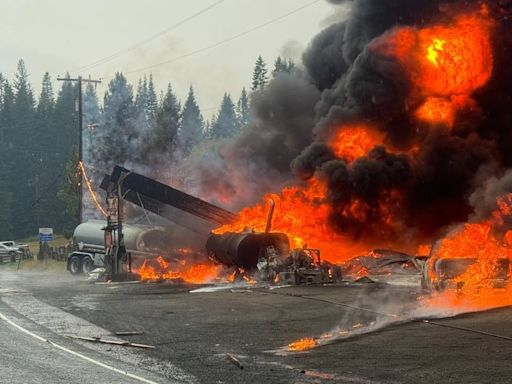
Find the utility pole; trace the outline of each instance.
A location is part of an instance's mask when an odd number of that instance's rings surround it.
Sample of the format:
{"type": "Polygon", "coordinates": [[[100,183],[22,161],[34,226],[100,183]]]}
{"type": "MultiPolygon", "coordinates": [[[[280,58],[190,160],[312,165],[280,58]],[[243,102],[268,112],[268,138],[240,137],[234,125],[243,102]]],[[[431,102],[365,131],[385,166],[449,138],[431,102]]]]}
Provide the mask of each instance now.
{"type": "MultiPolygon", "coordinates": [[[[92,83],[97,84],[101,83],[101,80],[93,80],[89,78],[85,79],[80,76],[76,78],[64,78],[58,77],[57,80],[60,81],[67,81],[76,82],[78,85],[78,119],[79,141],[78,149],[79,153],[79,162],[83,163],[83,114],[82,91],[82,83],[92,83]]],[[[79,223],[82,223],[83,219],[83,209],[82,205],[83,197],[83,175],[81,171],[79,173],[79,223]]]]}

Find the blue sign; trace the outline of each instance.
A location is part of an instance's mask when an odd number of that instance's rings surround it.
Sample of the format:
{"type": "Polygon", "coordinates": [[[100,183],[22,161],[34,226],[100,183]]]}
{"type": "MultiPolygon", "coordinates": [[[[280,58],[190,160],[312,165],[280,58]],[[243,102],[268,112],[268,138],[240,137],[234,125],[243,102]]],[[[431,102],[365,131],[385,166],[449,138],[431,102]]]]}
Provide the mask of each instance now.
{"type": "Polygon", "coordinates": [[[39,228],[39,241],[42,242],[52,241],[53,239],[53,228],[39,228]]]}

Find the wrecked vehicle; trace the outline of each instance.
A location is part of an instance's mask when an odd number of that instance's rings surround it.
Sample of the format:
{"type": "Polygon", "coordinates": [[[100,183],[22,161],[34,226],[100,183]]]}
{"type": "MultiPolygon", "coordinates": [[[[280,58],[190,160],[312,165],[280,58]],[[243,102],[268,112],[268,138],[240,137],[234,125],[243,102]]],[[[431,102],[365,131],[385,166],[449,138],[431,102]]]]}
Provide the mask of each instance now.
{"type": "MultiPolygon", "coordinates": [[[[464,287],[464,282],[457,279],[462,276],[470,267],[479,261],[475,258],[436,258],[432,257],[425,263],[421,277],[421,288],[433,291],[442,291],[446,289],[460,289],[464,287]]],[[[485,284],[494,288],[498,288],[505,287],[508,282],[510,274],[510,260],[505,258],[497,259],[497,263],[491,275],[480,283],[485,284]]]]}
{"type": "Polygon", "coordinates": [[[17,247],[9,246],[4,244],[0,244],[0,263],[4,263],[15,262],[23,256],[23,252],[18,249],[17,247]]]}
{"type": "Polygon", "coordinates": [[[2,241],[0,244],[11,248],[14,248],[21,252],[22,258],[23,259],[27,259],[32,257],[32,255],[29,246],[26,244],[21,244],[17,243],[14,241],[2,241]]]}
{"type": "Polygon", "coordinates": [[[303,284],[319,284],[335,282],[341,280],[342,275],[340,267],[320,259],[320,250],[314,249],[301,248],[290,250],[290,242],[288,236],[282,233],[255,233],[251,232],[237,233],[227,233],[221,234],[212,234],[208,240],[206,246],[210,259],[229,267],[234,267],[258,275],[259,280],[278,283],[298,285],[303,284]]]}
{"type": "Polygon", "coordinates": [[[376,275],[393,274],[420,274],[428,257],[424,256],[414,256],[398,251],[386,249],[374,249],[368,253],[354,258],[344,263],[342,267],[344,273],[356,276],[376,275]]]}
{"type": "Polygon", "coordinates": [[[334,264],[321,260],[320,254],[320,250],[303,248],[304,249],[293,249],[291,256],[287,258],[283,264],[285,270],[279,273],[277,277],[276,282],[295,285],[310,284],[316,284],[333,283],[342,280],[342,272],[340,267],[334,264]]]}

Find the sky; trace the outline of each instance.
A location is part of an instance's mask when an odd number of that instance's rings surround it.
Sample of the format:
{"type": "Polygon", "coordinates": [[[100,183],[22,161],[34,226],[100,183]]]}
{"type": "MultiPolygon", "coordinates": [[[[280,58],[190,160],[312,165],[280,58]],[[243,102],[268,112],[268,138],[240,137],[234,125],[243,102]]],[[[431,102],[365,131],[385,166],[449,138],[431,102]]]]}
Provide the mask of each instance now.
{"type": "Polygon", "coordinates": [[[190,84],[194,87],[198,102],[206,118],[210,117],[219,106],[224,92],[229,92],[236,101],[243,86],[249,88],[255,60],[261,54],[270,68],[277,55],[283,55],[300,62],[301,53],[314,35],[339,16],[340,9],[322,0],[182,0],[0,0],[1,7],[0,18],[0,72],[12,79],[18,60],[23,57],[36,93],[38,94],[43,73],[48,71],[54,81],[58,75],[63,76],[68,72],[73,76],[101,78],[103,82],[96,90],[101,99],[108,83],[116,71],[122,71],[135,86],[141,76],[152,74],[158,91],[165,89],[169,81],[180,99],[185,100],[190,84]],[[131,48],[212,5],[213,7],[170,31],[107,62],[79,72],[81,68],[127,48],[131,48]],[[303,6],[307,7],[252,32],[211,49],[183,58],[176,58],[217,43],[290,13],[303,6]],[[175,59],[169,64],[153,65],[175,59]]]}

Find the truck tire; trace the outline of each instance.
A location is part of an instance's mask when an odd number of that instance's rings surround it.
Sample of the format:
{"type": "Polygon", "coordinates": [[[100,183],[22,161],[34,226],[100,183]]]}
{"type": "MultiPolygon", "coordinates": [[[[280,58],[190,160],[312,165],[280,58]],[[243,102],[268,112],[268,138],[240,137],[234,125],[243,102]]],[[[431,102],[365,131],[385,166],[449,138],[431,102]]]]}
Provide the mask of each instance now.
{"type": "Polygon", "coordinates": [[[89,273],[93,268],[94,267],[94,263],[91,257],[87,255],[84,255],[82,258],[81,262],[82,266],[82,272],[85,273],[89,273]]]}
{"type": "Polygon", "coordinates": [[[69,270],[72,275],[78,275],[83,273],[82,264],[82,260],[80,256],[76,255],[75,255],[70,258],[69,263],[69,270]]]}

